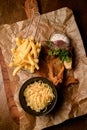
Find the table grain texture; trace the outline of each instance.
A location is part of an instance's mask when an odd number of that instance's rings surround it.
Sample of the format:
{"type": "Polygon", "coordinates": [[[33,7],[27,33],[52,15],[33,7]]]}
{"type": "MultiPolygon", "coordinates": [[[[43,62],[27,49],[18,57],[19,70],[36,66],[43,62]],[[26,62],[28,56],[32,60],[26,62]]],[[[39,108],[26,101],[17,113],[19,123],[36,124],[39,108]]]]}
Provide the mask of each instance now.
{"type": "MultiPolygon", "coordinates": [[[[45,13],[59,9],[63,7],[67,7],[73,10],[74,15],[82,37],[84,46],[87,55],[87,0],[75,0],[77,1],[71,0],[37,0],[38,8],[39,6],[39,11],[41,14],[45,13]]],[[[29,17],[28,13],[26,11],[25,6],[25,0],[6,0],[0,0],[0,24],[9,24],[26,19],[29,17]]],[[[10,87],[9,89],[10,84],[8,75],[2,53],[0,48],[0,63],[2,68],[3,74],[4,84],[7,98],[8,102],[8,107],[9,105],[11,115],[18,124],[19,121],[19,116],[18,111],[14,102],[13,96],[10,87]],[[12,101],[9,101],[10,100],[12,101]]],[[[83,116],[68,120],[58,125],[43,129],[46,130],[87,130],[87,115],[83,115],[83,116]]],[[[26,0],[28,2],[32,2],[32,3],[36,0],[26,0]]],[[[34,6],[33,4],[32,6],[34,6]]],[[[37,9],[36,7],[35,9],[37,9]]]]}

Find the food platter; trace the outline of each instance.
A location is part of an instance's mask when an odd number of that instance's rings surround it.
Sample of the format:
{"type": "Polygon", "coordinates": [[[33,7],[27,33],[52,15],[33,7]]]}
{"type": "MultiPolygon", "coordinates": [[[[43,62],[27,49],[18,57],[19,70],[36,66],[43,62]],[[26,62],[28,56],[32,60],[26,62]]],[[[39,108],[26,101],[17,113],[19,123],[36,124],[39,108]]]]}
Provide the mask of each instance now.
{"type": "MultiPolygon", "coordinates": [[[[75,65],[74,72],[69,76],[73,76],[79,80],[79,84],[77,85],[73,85],[66,87],[64,86],[63,92],[62,92],[64,99],[61,103],[61,105],[59,109],[52,115],[42,116],[39,118],[36,117],[33,124],[32,125],[33,128],[39,129],[38,126],[42,129],[49,126],[54,125],[61,123],[66,120],[72,118],[77,117],[83,115],[87,113],[87,92],[86,94],[87,88],[87,73],[86,75],[87,69],[87,60],[80,33],[76,24],[74,16],[72,10],[71,10],[68,8],[63,8],[46,14],[42,14],[41,17],[36,36],[36,41],[45,41],[49,40],[50,36],[55,32],[61,32],[67,34],[67,35],[70,39],[72,45],[74,49],[75,56],[74,61],[75,65]],[[39,124],[40,124],[42,125],[40,126],[39,124]]],[[[29,25],[29,21],[21,21],[23,22],[19,22],[12,25],[3,25],[0,31],[0,42],[1,42],[0,46],[2,50],[3,55],[5,60],[8,72],[10,81],[11,81],[11,87],[15,101],[16,104],[20,114],[20,121],[23,126],[29,126],[30,129],[31,125],[31,124],[33,121],[30,116],[25,116],[27,115],[21,107],[19,103],[19,99],[16,97],[19,97],[19,90],[20,90],[23,83],[30,78],[36,76],[36,75],[40,76],[45,77],[47,78],[48,74],[48,72],[46,68],[46,64],[43,64],[45,62],[46,56],[42,57],[42,65],[41,63],[40,66],[40,72],[42,73],[36,73],[32,74],[23,72],[25,71],[20,71],[17,75],[13,77],[12,73],[14,68],[10,68],[9,65],[10,59],[11,61],[12,55],[11,50],[8,48],[13,48],[14,45],[15,47],[15,37],[19,34],[20,37],[25,35],[24,34],[26,33],[28,25],[29,25]],[[27,123],[25,121],[26,119],[27,123]],[[4,36],[5,33],[5,38],[4,36]]],[[[30,33],[32,34],[35,27],[33,25],[30,33]]],[[[50,63],[54,61],[52,60],[51,60],[50,63]]]]}

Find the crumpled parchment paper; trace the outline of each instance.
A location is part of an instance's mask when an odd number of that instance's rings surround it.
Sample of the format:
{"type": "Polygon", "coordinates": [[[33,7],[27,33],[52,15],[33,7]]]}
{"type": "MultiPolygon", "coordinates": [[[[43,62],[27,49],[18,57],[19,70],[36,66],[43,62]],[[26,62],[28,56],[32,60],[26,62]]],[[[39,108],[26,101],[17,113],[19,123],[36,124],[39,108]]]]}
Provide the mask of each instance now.
{"type": "MultiPolygon", "coordinates": [[[[11,50],[9,50],[15,46],[15,37],[18,36],[22,37],[26,36],[27,29],[29,24],[29,20],[28,20],[17,22],[11,25],[7,25],[7,24],[0,26],[0,45],[7,67],[11,84],[11,88],[14,95],[14,99],[17,105],[20,115],[20,130],[40,130],[43,128],[54,125],[58,124],[68,119],[86,114],[87,112],[87,64],[87,60],[85,52],[83,45],[83,42],[80,35],[72,10],[66,7],[63,8],[59,9],[46,14],[41,15],[41,17],[36,36],[36,40],[45,41],[45,40],[49,40],[50,36],[55,32],[62,32],[66,34],[70,39],[75,52],[75,62],[74,75],[79,81],[79,85],[75,85],[63,89],[63,100],[61,104],[57,110],[52,114],[46,115],[48,116],[35,117],[24,112],[20,105],[19,100],[19,91],[21,86],[24,82],[25,81],[31,77],[36,76],[34,75],[30,75],[30,74],[23,71],[21,71],[14,77],[12,76],[12,72],[14,68],[9,68],[9,64],[12,56],[11,50]]],[[[33,35],[35,28],[35,22],[33,22],[30,30],[29,35],[33,35]]]]}

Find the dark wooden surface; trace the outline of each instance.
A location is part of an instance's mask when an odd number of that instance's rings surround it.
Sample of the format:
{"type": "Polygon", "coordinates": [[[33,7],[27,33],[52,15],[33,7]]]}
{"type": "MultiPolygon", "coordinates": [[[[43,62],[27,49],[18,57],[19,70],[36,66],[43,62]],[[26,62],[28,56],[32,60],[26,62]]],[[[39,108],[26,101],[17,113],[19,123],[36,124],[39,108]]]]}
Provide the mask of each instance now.
{"type": "Polygon", "coordinates": [[[38,2],[39,8],[41,13],[46,13],[63,7],[68,7],[73,10],[73,12],[75,16],[76,21],[80,31],[82,37],[84,42],[84,45],[87,53],[87,0],[75,0],[77,1],[71,0],[37,0],[38,2]]]}
{"type": "MultiPolygon", "coordinates": [[[[16,0],[18,1],[14,0],[13,1],[11,0],[0,0],[0,25],[5,24],[11,24],[21,20],[27,19],[27,18],[24,7],[24,2],[26,1],[20,0],[16,0]]],[[[7,99],[8,106],[10,114],[13,120],[18,124],[19,122],[19,113],[16,105],[14,99],[11,88],[10,80],[9,79],[7,70],[4,60],[1,50],[1,47],[0,50],[0,63],[2,70],[3,77],[5,90],[7,99]]]]}
{"type": "Polygon", "coordinates": [[[23,20],[27,18],[26,15],[24,8],[24,4],[25,0],[0,0],[0,25],[3,24],[8,24],[6,23],[10,24],[18,21],[23,20]]]}
{"type": "MultiPolygon", "coordinates": [[[[39,10],[41,14],[45,13],[58,9],[62,7],[66,7],[66,6],[72,9],[74,13],[76,21],[78,26],[83,39],[85,50],[86,48],[86,53],[87,51],[87,0],[75,0],[77,1],[73,0],[36,0],[38,1],[39,9],[39,10]]],[[[6,23],[10,24],[15,22],[18,21],[23,20],[27,18],[26,15],[25,10],[24,12],[24,7],[23,7],[25,0],[0,0],[0,24],[4,24],[6,23]]],[[[63,123],[56,126],[51,127],[44,130],[87,130],[87,115],[84,116],[66,121],[63,123]]]]}

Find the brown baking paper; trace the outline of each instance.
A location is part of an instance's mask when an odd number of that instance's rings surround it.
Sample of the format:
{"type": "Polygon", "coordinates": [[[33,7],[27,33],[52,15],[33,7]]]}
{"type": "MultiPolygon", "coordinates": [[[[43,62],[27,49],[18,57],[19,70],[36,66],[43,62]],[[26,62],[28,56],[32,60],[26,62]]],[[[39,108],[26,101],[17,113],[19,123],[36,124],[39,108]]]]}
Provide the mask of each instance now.
{"type": "MultiPolygon", "coordinates": [[[[43,128],[54,125],[58,124],[66,120],[71,118],[76,117],[83,115],[87,113],[87,65],[87,60],[81,37],[77,26],[74,18],[73,11],[66,7],[46,14],[41,15],[40,21],[37,32],[36,36],[36,40],[45,41],[45,40],[49,40],[50,36],[55,32],[62,32],[66,34],[70,39],[75,52],[75,58],[74,60],[75,64],[74,73],[74,77],[78,79],[79,81],[79,85],[74,85],[70,87],[64,88],[62,93],[64,98],[59,107],[54,113],[55,114],[50,114],[46,116],[35,117],[24,112],[20,105],[19,100],[19,91],[21,86],[24,82],[25,81],[31,77],[37,76],[34,74],[35,75],[30,75],[30,74],[24,71],[22,71],[18,72],[17,76],[13,77],[12,72],[14,68],[9,68],[9,64],[11,60],[12,54],[10,48],[13,48],[15,45],[15,38],[16,36],[25,37],[28,28],[29,22],[29,20],[22,21],[15,23],[11,25],[7,25],[7,24],[0,26],[0,45],[7,67],[11,84],[11,88],[14,95],[14,99],[18,108],[20,116],[20,130],[40,130],[43,128]]],[[[33,22],[30,30],[29,35],[33,35],[35,28],[35,22],[33,22]]]]}

